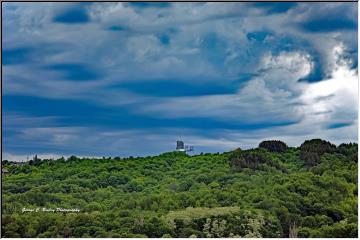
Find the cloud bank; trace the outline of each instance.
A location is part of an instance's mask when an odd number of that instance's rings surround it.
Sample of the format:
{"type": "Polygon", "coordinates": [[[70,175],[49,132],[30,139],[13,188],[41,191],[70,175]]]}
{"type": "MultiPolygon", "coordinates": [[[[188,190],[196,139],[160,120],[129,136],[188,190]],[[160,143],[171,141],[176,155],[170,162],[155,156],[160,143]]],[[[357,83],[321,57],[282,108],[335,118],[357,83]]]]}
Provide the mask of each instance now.
{"type": "Polygon", "coordinates": [[[281,139],[292,145],[299,145],[306,139],[321,137],[336,143],[357,141],[358,82],[357,43],[357,3],[127,3],[3,3],[3,74],[4,154],[14,159],[35,154],[50,156],[74,155],[91,156],[113,156],[148,155],[173,150],[175,141],[181,137],[187,144],[195,146],[196,151],[225,151],[238,147],[246,148],[254,147],[263,139],[281,139]]]}

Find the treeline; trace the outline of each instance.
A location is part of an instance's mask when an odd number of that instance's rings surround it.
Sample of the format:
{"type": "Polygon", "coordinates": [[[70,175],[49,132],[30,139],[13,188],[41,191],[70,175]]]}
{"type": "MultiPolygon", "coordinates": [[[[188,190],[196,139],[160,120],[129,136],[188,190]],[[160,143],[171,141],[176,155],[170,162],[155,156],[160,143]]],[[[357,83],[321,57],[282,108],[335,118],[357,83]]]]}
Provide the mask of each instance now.
{"type": "Polygon", "coordinates": [[[357,173],[357,159],[358,147],[356,143],[344,144],[337,146],[320,139],[305,141],[299,148],[289,147],[281,141],[263,141],[257,149],[243,150],[239,149],[221,154],[204,154],[191,156],[178,152],[165,153],[158,156],[137,158],[112,158],[92,159],[72,157],[67,159],[49,160],[36,159],[21,165],[7,161],[3,161],[3,167],[9,170],[10,174],[3,176],[3,196],[2,233],[4,237],[327,237],[357,237],[357,196],[358,192],[357,173]],[[22,213],[22,208],[48,208],[80,208],[80,213],[47,212],[22,213]]]}

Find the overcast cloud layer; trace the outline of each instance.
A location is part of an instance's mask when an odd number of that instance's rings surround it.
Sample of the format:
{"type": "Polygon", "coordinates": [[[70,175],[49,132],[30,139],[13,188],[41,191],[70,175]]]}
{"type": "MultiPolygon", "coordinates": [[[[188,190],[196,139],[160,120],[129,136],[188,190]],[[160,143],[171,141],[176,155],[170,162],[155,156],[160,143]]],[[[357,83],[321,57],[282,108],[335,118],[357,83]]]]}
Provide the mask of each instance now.
{"type": "Polygon", "coordinates": [[[246,148],[255,147],[263,139],[280,139],[292,146],[299,146],[305,139],[322,138],[337,143],[357,141],[358,101],[357,24],[357,3],[148,3],[99,3],[3,3],[3,100],[3,156],[11,160],[23,160],[28,156],[53,157],[74,155],[85,156],[137,156],[157,154],[175,149],[175,140],[182,138],[186,144],[194,146],[197,153],[227,151],[237,147],[246,148]]]}

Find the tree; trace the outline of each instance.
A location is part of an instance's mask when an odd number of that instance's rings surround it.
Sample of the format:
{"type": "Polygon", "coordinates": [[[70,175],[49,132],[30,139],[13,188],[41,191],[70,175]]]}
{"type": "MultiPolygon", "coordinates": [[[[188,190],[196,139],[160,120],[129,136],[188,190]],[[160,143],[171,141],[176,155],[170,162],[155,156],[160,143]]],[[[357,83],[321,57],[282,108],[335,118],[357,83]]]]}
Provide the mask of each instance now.
{"type": "Polygon", "coordinates": [[[306,141],[303,148],[289,148],[284,152],[275,152],[262,148],[235,151],[218,154],[189,155],[178,153],[168,153],[159,156],[126,158],[122,160],[74,157],[70,160],[60,159],[50,162],[43,159],[39,165],[8,163],[7,168],[12,172],[3,178],[2,201],[2,233],[4,237],[129,237],[238,237],[261,237],[274,238],[294,236],[303,237],[357,237],[357,184],[357,144],[343,144],[336,148],[325,141],[306,141]],[[80,213],[22,213],[23,208],[34,208],[38,207],[55,208],[59,206],[63,208],[80,208],[80,213]],[[300,155],[307,160],[307,165],[299,159],[300,155]]]}
{"type": "Polygon", "coordinates": [[[320,157],[325,153],[334,153],[336,150],[336,146],[327,141],[319,139],[313,139],[311,140],[306,140],[300,147],[300,159],[301,159],[305,162],[306,166],[311,167],[318,165],[320,162],[320,157]]]}
{"type": "Polygon", "coordinates": [[[333,144],[327,141],[320,139],[313,139],[311,140],[306,140],[300,147],[300,151],[305,152],[315,152],[320,155],[324,154],[325,153],[334,153],[336,150],[336,146],[333,144]]]}
{"type": "Polygon", "coordinates": [[[298,236],[298,225],[297,227],[295,221],[291,226],[290,224],[289,231],[289,238],[297,238],[298,236]]]}
{"type": "Polygon", "coordinates": [[[287,150],[287,146],[284,142],[277,140],[267,140],[269,141],[264,141],[259,144],[259,148],[263,148],[266,149],[271,152],[276,152],[280,153],[281,152],[285,152],[287,150]]]}
{"type": "Polygon", "coordinates": [[[306,166],[311,167],[313,167],[319,164],[320,162],[320,156],[319,154],[315,152],[301,151],[300,154],[300,158],[305,162],[306,166]]]}

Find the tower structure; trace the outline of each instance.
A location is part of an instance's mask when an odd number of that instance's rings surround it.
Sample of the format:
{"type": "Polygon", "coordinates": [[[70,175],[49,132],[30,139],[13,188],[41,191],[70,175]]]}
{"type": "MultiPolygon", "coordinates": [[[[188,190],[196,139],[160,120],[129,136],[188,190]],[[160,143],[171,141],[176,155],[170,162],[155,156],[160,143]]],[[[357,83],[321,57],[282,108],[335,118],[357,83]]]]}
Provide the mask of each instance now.
{"type": "Polygon", "coordinates": [[[185,152],[185,148],[184,143],[183,141],[176,141],[177,144],[176,149],[178,151],[185,152]]]}
{"type": "Polygon", "coordinates": [[[177,143],[176,147],[176,151],[183,152],[190,152],[194,151],[194,147],[192,146],[185,145],[183,141],[179,140],[175,142],[177,143]]]}

